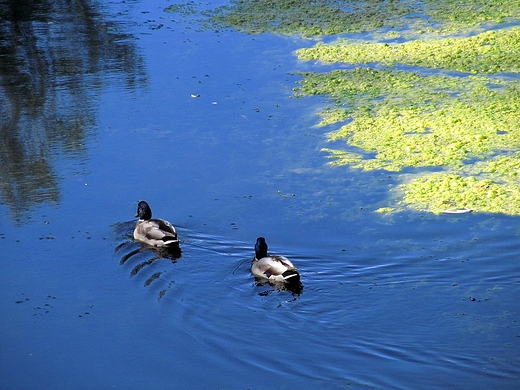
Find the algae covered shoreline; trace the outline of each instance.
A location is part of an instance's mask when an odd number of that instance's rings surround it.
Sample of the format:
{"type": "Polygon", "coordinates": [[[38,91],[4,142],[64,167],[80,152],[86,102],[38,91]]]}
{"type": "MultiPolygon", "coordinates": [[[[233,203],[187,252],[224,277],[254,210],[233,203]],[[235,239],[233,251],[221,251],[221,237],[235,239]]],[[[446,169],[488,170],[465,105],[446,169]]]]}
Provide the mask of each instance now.
{"type": "MultiPolygon", "coordinates": [[[[388,205],[377,211],[388,212],[409,208],[437,213],[453,209],[520,215],[520,180],[516,173],[520,167],[520,36],[520,4],[499,0],[490,1],[470,0],[455,3],[441,0],[419,2],[405,1],[257,1],[235,0],[227,5],[211,10],[200,11],[203,26],[214,29],[230,28],[248,34],[268,33],[309,37],[319,41],[311,47],[299,49],[294,53],[300,61],[324,63],[335,69],[325,72],[296,72],[301,78],[294,90],[294,96],[300,98],[317,95],[324,96],[330,103],[320,114],[321,120],[317,125],[334,129],[326,135],[332,146],[321,148],[334,165],[344,165],[356,169],[396,172],[407,171],[406,181],[388,195],[388,205]],[[358,40],[355,33],[368,33],[375,37],[369,41],[358,40]],[[330,43],[321,42],[322,36],[337,36],[337,41],[330,43]],[[349,33],[349,39],[341,38],[343,33],[349,33]]],[[[170,8],[169,12],[194,11],[196,3],[187,3],[184,8],[170,8]]]]}

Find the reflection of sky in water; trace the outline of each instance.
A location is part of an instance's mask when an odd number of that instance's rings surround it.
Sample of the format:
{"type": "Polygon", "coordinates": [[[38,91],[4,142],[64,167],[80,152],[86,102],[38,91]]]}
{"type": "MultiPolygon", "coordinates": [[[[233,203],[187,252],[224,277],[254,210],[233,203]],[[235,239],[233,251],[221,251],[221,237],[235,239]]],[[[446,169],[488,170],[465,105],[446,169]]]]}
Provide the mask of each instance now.
{"type": "MultiPolygon", "coordinates": [[[[111,39],[95,40],[92,70],[75,76],[74,88],[52,88],[61,76],[42,66],[46,99],[30,105],[31,97],[4,86],[1,99],[21,99],[19,114],[3,139],[1,163],[14,167],[10,159],[21,158],[19,171],[2,169],[2,210],[11,212],[13,224],[5,215],[0,226],[4,284],[0,287],[3,343],[1,388],[255,388],[340,388],[349,383],[354,387],[415,388],[418,375],[426,388],[496,388],[514,384],[518,374],[518,276],[517,222],[514,218],[484,215],[440,216],[409,214],[382,216],[372,213],[388,195],[388,189],[401,180],[397,174],[359,172],[327,165],[319,149],[327,144],[313,114],[324,106],[324,98],[290,99],[296,79],[290,72],[312,68],[312,64],[297,62],[291,52],[312,43],[292,37],[238,35],[231,32],[196,32],[157,9],[157,4],[118,5],[125,11],[110,23],[96,15],[92,23],[111,39]],[[300,269],[305,289],[299,298],[255,285],[248,271],[256,236],[265,235],[272,251],[288,256],[300,269]],[[159,259],[130,240],[136,205],[139,199],[148,200],[156,217],[168,219],[177,226],[183,255],[178,259],[159,259]],[[42,156],[53,183],[45,184],[44,175],[34,174],[35,185],[27,168],[36,156],[42,156]],[[135,39],[116,30],[122,19],[135,21],[135,39]],[[50,199],[38,194],[48,188],[55,192],[50,199]]],[[[83,49],[80,59],[93,54],[83,49]]]]}

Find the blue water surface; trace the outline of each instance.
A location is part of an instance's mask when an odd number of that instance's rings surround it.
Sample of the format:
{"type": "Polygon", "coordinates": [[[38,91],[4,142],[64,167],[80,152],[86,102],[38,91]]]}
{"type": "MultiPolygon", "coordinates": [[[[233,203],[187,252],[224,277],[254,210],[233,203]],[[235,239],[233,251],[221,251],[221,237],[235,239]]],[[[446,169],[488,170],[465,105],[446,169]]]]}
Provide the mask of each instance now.
{"type": "MultiPolygon", "coordinates": [[[[162,11],[171,1],[112,2],[94,9],[80,26],[97,30],[96,52],[89,52],[90,64],[71,60],[63,66],[82,67],[80,72],[63,73],[46,79],[42,119],[28,113],[20,116],[18,127],[4,124],[4,140],[19,140],[24,153],[5,142],[1,149],[3,166],[0,238],[3,282],[0,286],[0,388],[5,389],[449,389],[517,389],[520,377],[520,255],[518,218],[492,214],[434,215],[409,211],[385,216],[373,211],[385,205],[404,176],[386,172],[364,172],[329,165],[320,148],[327,146],[327,128],[316,128],[316,113],[328,105],[325,97],[293,99],[297,70],[318,70],[320,65],[296,61],[293,51],[314,43],[297,37],[240,34],[233,31],[198,31],[196,26],[162,11]],[[248,271],[256,237],[265,236],[272,252],[286,255],[299,267],[304,288],[300,296],[256,284],[248,271]],[[149,201],[155,216],[170,220],[178,229],[183,254],[179,259],[160,258],[131,240],[138,199],[149,201]],[[41,155],[45,157],[48,181],[41,183],[41,155]],[[12,162],[19,155],[29,156],[34,165],[12,162]]],[[[52,11],[50,20],[30,22],[44,32],[64,15],[52,11]]],[[[66,33],[50,35],[65,47],[71,44],[66,33]]]]}

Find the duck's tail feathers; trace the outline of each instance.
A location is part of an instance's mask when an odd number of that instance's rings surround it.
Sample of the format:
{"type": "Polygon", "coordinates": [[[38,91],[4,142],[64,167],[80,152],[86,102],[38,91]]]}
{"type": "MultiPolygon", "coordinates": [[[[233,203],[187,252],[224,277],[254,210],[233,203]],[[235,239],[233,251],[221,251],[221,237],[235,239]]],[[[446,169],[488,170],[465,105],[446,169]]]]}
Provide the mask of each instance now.
{"type": "Polygon", "coordinates": [[[286,282],[297,282],[300,280],[300,276],[296,269],[290,269],[286,271],[282,274],[286,282]]]}
{"type": "Polygon", "coordinates": [[[301,294],[303,290],[303,286],[300,280],[300,276],[297,270],[294,269],[285,271],[282,275],[284,276],[285,281],[284,285],[286,290],[290,291],[295,295],[299,295],[301,294]]]}
{"type": "Polygon", "coordinates": [[[177,237],[178,236],[166,235],[160,240],[162,240],[164,244],[162,245],[167,246],[174,246],[179,245],[179,241],[177,237]]]}

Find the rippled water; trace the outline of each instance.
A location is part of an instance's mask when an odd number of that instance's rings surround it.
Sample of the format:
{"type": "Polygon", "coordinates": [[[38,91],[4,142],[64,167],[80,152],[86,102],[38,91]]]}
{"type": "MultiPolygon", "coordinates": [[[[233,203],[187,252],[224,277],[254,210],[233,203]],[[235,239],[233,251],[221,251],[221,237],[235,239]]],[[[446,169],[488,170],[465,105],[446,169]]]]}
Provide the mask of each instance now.
{"type": "MultiPolygon", "coordinates": [[[[314,65],[297,62],[291,51],[310,43],[296,38],[242,35],[232,32],[197,32],[162,12],[165,3],[112,4],[107,18],[127,35],[118,35],[147,69],[139,82],[125,83],[125,71],[117,68],[122,59],[106,59],[115,69],[103,75],[88,106],[95,111],[80,152],[71,157],[48,138],[49,161],[58,180],[55,198],[20,208],[3,195],[0,240],[2,256],[0,385],[6,389],[62,388],[337,389],[341,388],[428,389],[516,388],[520,374],[519,247],[518,218],[479,214],[433,216],[414,212],[383,216],[371,212],[383,204],[389,190],[403,179],[398,174],[355,172],[345,167],[329,167],[319,149],[325,144],[324,129],[314,128],[316,108],[326,104],[322,99],[289,99],[296,77],[289,74],[314,65]],[[300,296],[256,284],[248,271],[258,235],[265,235],[271,252],[288,256],[300,269],[304,290],[300,296]],[[183,255],[177,259],[160,258],[131,240],[136,204],[146,198],[155,214],[177,225],[183,255]]],[[[71,113],[82,112],[82,105],[70,105],[71,113]]],[[[19,127],[27,128],[31,122],[25,118],[19,127]]]]}

